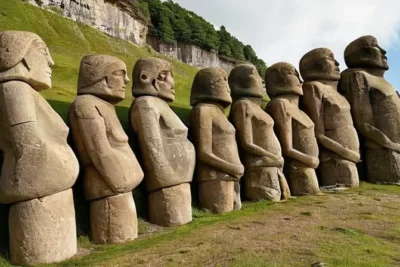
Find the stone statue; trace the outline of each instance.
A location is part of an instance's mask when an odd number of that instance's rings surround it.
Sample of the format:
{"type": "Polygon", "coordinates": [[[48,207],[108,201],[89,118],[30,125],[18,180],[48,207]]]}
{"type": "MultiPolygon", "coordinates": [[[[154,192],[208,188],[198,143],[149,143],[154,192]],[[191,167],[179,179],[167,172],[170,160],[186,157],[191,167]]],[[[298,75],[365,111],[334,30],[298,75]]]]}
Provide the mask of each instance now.
{"type": "Polygon", "coordinates": [[[367,176],[368,180],[374,182],[394,184],[400,184],[400,100],[395,90],[384,78],[384,74],[389,68],[387,63],[386,52],[378,44],[377,40],[372,36],[363,36],[350,43],[345,50],[345,61],[348,68],[342,73],[339,88],[340,92],[345,95],[347,99],[350,103],[353,117],[356,128],[363,140],[363,145],[365,152],[365,157],[367,176]]]}
{"type": "Polygon", "coordinates": [[[137,235],[137,218],[135,206],[131,191],[143,180],[143,172],[135,156],[128,143],[128,139],[117,116],[114,105],[125,98],[125,86],[129,80],[126,73],[126,64],[114,56],[100,55],[94,56],[85,56],[81,61],[79,74],[77,96],[70,108],[69,118],[77,154],[83,169],[83,186],[86,199],[91,201],[90,208],[91,240],[96,244],[119,243],[135,239],[137,235]]]}
{"type": "Polygon", "coordinates": [[[320,194],[318,182],[315,171],[319,164],[318,156],[319,152],[314,130],[314,123],[304,112],[299,109],[299,98],[303,93],[298,72],[292,65],[284,62],[280,62],[270,66],[267,70],[265,78],[267,92],[272,99],[267,106],[267,111],[275,121],[275,130],[280,141],[285,159],[285,166],[284,171],[289,180],[290,190],[293,195],[299,195],[320,194]]]}
{"type": "Polygon", "coordinates": [[[313,121],[315,125],[315,134],[320,147],[319,181],[321,186],[343,185],[349,187],[358,187],[359,183],[359,179],[356,164],[360,160],[358,136],[353,124],[349,103],[337,90],[337,86],[340,79],[339,63],[335,59],[332,51],[326,48],[317,48],[306,53],[300,61],[300,73],[304,80],[303,89],[304,94],[303,99],[304,108],[307,114],[313,121]]]}
{"type": "Polygon", "coordinates": [[[239,181],[244,172],[244,168],[239,158],[238,149],[235,137],[235,129],[225,116],[224,111],[232,102],[226,74],[221,68],[206,68],[199,71],[195,77],[192,85],[190,102],[193,107],[190,114],[190,119],[191,131],[196,149],[197,157],[197,175],[200,205],[204,208],[212,212],[217,213],[228,212],[241,207],[239,181]]]}
{"type": "Polygon", "coordinates": [[[174,226],[189,223],[192,219],[190,181],[192,181],[195,164],[195,152],[194,147],[187,137],[188,129],[167,104],[175,100],[175,95],[172,65],[167,61],[155,57],[137,60],[133,70],[133,81],[132,94],[135,98],[130,109],[130,119],[131,125],[138,138],[144,167],[146,188],[149,193],[149,222],[163,226],[174,226]]]}
{"type": "Polygon", "coordinates": [[[9,221],[10,255],[11,263],[21,265],[28,265],[49,263],[61,261],[76,255],[77,249],[75,215],[72,191],[72,187],[77,178],[79,170],[78,162],[72,150],[67,143],[67,138],[69,130],[61,118],[38,92],[51,87],[52,72],[51,68],[54,64],[47,47],[43,40],[38,35],[28,32],[6,31],[0,33],[0,136],[0,148],[4,154],[4,158],[0,180],[0,203],[11,204],[9,221]]]}
{"type": "Polygon", "coordinates": [[[246,198],[253,200],[257,200],[264,199],[274,201],[278,201],[282,199],[287,199],[289,192],[289,188],[282,171],[284,161],[281,152],[281,147],[273,129],[274,123],[272,119],[261,107],[261,103],[263,96],[263,88],[262,79],[253,65],[247,64],[236,66],[231,72],[228,79],[233,103],[230,112],[230,120],[236,129],[236,133],[242,160],[245,166],[244,180],[245,194],[246,198]]]}

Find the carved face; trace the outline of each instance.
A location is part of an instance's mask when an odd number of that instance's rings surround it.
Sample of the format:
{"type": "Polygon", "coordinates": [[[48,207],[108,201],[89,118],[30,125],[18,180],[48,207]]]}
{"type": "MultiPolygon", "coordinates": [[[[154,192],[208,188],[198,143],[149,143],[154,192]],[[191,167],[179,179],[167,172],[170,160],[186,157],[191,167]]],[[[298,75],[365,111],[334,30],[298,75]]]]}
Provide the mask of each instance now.
{"type": "Polygon", "coordinates": [[[174,82],[173,75],[172,71],[168,70],[162,70],[158,75],[155,81],[155,85],[154,86],[158,92],[157,96],[163,99],[170,101],[174,101],[175,99],[174,82]]]}
{"type": "Polygon", "coordinates": [[[326,48],[318,48],[310,51],[304,55],[300,61],[300,70],[301,74],[305,81],[322,80],[331,80],[338,81],[340,78],[340,69],[338,68],[339,64],[335,59],[332,51],[326,48]]]}
{"type": "Polygon", "coordinates": [[[109,90],[105,89],[112,98],[123,100],[125,98],[126,88],[126,84],[130,81],[128,77],[127,76],[126,69],[122,69],[114,71],[106,76],[106,80],[107,86],[109,90]]]}
{"type": "Polygon", "coordinates": [[[125,63],[116,57],[105,55],[90,55],[83,57],[81,62],[78,83],[78,95],[88,94],[94,95],[106,101],[114,103],[121,101],[125,98],[125,93],[126,85],[129,81],[125,63]]]}
{"type": "Polygon", "coordinates": [[[161,59],[155,58],[145,58],[137,61],[133,69],[133,75],[132,73],[133,80],[132,91],[132,95],[136,97],[145,96],[155,96],[160,98],[168,102],[173,102],[175,99],[174,82],[172,70],[172,65],[167,61],[161,59]]]}
{"type": "Polygon", "coordinates": [[[370,59],[372,65],[378,68],[387,69],[385,70],[389,69],[386,54],[387,53],[384,49],[379,46],[377,40],[375,39],[369,45],[364,48],[364,50],[366,57],[370,59]]]}
{"type": "Polygon", "coordinates": [[[330,53],[326,55],[321,59],[320,63],[322,67],[323,70],[325,70],[327,76],[338,80],[340,79],[340,73],[339,64],[334,57],[333,53],[331,51],[330,53]]]}
{"type": "Polygon", "coordinates": [[[195,104],[202,103],[212,102],[213,103],[220,103],[223,107],[227,107],[232,101],[230,94],[231,92],[228,84],[228,80],[225,71],[219,68],[206,68],[199,71],[196,75],[192,85],[191,94],[191,105],[194,106],[195,104]]]}
{"type": "Polygon", "coordinates": [[[350,68],[376,68],[386,70],[390,69],[389,68],[386,55],[386,51],[379,46],[376,38],[372,36],[363,36],[351,42],[346,48],[345,51],[345,59],[346,65],[350,68]]]}
{"type": "Polygon", "coordinates": [[[299,79],[299,74],[295,67],[290,64],[284,62],[280,62],[270,66],[267,70],[265,79],[266,83],[267,93],[272,97],[280,95],[289,94],[294,94],[303,95],[300,78],[299,79]]]}
{"type": "Polygon", "coordinates": [[[257,69],[252,65],[248,64],[244,64],[236,67],[232,70],[229,76],[229,86],[231,89],[231,94],[233,99],[237,99],[245,97],[249,97],[262,98],[263,96],[263,80],[259,75],[257,69]]]}
{"type": "Polygon", "coordinates": [[[24,58],[25,62],[26,62],[29,73],[31,83],[34,89],[39,90],[47,89],[51,87],[52,83],[52,72],[51,67],[54,66],[54,62],[51,57],[48,49],[46,45],[43,41],[39,40],[33,41],[24,58]]]}

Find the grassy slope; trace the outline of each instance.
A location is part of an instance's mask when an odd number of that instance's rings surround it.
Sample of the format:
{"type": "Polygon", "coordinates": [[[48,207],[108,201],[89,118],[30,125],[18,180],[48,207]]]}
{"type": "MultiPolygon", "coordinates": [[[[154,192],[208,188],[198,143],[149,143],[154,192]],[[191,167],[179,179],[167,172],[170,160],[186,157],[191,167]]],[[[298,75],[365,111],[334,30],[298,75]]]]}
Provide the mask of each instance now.
{"type": "MultiPolygon", "coordinates": [[[[363,183],[363,188],[320,198],[304,197],[273,205],[269,202],[245,203],[243,210],[218,216],[204,213],[194,209],[194,222],[185,226],[166,229],[154,227],[141,220],[139,226],[140,236],[138,240],[124,245],[112,246],[93,246],[87,239],[87,219],[82,219],[87,211],[87,207],[80,208],[78,199],[77,212],[80,256],[55,266],[131,266],[132,264],[146,266],[179,266],[183,265],[196,266],[208,265],[217,266],[308,266],[318,260],[333,266],[396,266],[400,261],[400,242],[398,237],[400,233],[400,214],[397,207],[400,203],[400,187],[373,186],[363,183]],[[257,231],[273,231],[274,229],[281,230],[276,233],[270,232],[261,234],[257,231]]],[[[127,42],[112,38],[91,28],[15,0],[0,0],[0,30],[24,30],[38,33],[48,45],[56,64],[54,68],[53,88],[42,93],[65,119],[69,105],[75,96],[80,58],[86,54],[108,54],[117,56],[126,62],[130,72],[135,61],[139,58],[160,55],[148,48],[139,48],[127,42]]],[[[189,109],[189,91],[196,69],[178,61],[173,61],[175,71],[177,101],[172,105],[176,112],[185,120],[189,109]]],[[[0,255],[6,255],[7,231],[7,207],[0,205],[0,255]]],[[[127,91],[127,99],[119,104],[118,111],[120,118],[126,127],[128,107],[133,99],[127,91]]],[[[4,258],[0,256],[0,266],[10,266],[4,258]]]]}
{"type": "MultiPolygon", "coordinates": [[[[53,88],[42,92],[42,95],[49,100],[55,109],[65,118],[69,103],[75,98],[79,67],[82,56],[89,54],[106,54],[118,57],[126,63],[130,74],[135,61],[144,57],[164,57],[148,47],[144,48],[138,47],[128,42],[111,37],[100,32],[88,26],[77,23],[58,15],[21,2],[18,0],[0,0],[0,31],[5,30],[21,30],[34,32],[41,36],[49,47],[52,56],[56,64],[53,69],[53,88]]],[[[174,66],[174,75],[176,86],[176,101],[171,105],[179,115],[185,119],[188,113],[189,105],[189,97],[191,84],[197,69],[181,62],[176,60],[168,59],[174,66]]],[[[124,107],[129,107],[132,101],[131,91],[128,90],[126,99],[118,105],[118,111],[121,119],[126,123],[127,111],[124,107]]],[[[131,88],[129,83],[127,88],[131,88]]]]}

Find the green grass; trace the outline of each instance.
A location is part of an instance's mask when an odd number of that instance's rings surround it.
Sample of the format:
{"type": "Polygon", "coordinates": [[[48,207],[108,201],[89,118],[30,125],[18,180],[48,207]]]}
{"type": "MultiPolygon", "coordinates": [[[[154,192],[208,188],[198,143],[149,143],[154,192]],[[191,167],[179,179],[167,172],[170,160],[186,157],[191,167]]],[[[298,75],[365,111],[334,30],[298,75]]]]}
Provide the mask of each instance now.
{"type": "MultiPolygon", "coordinates": [[[[50,101],[53,107],[65,119],[69,107],[69,103],[73,101],[76,95],[76,90],[80,60],[84,55],[93,54],[106,54],[115,56],[126,62],[130,76],[134,64],[138,59],[146,57],[158,57],[166,59],[173,63],[176,94],[176,100],[171,106],[185,122],[190,108],[189,101],[191,84],[197,69],[179,61],[164,57],[149,47],[141,48],[126,41],[117,39],[102,33],[86,25],[74,22],[55,13],[44,10],[28,4],[23,3],[18,0],[0,0],[0,31],[7,30],[17,30],[35,32],[45,41],[56,64],[53,69],[53,87],[42,92],[43,96],[50,101]]],[[[126,99],[117,105],[126,109],[118,109],[118,114],[124,123],[126,121],[128,109],[133,100],[130,90],[128,89],[126,99]]],[[[131,89],[131,82],[127,87],[131,89]]]]}

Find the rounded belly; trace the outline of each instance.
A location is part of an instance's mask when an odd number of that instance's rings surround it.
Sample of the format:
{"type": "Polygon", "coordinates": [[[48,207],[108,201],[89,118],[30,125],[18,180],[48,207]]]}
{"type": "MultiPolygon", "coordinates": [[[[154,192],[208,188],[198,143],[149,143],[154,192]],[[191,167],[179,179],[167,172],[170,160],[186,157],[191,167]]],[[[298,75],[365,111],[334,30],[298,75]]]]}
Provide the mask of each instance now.
{"type": "Polygon", "coordinates": [[[358,152],[359,150],[359,141],[358,136],[356,130],[353,125],[345,125],[332,130],[326,130],[325,135],[333,140],[346,147],[354,151],[358,152]]]}

